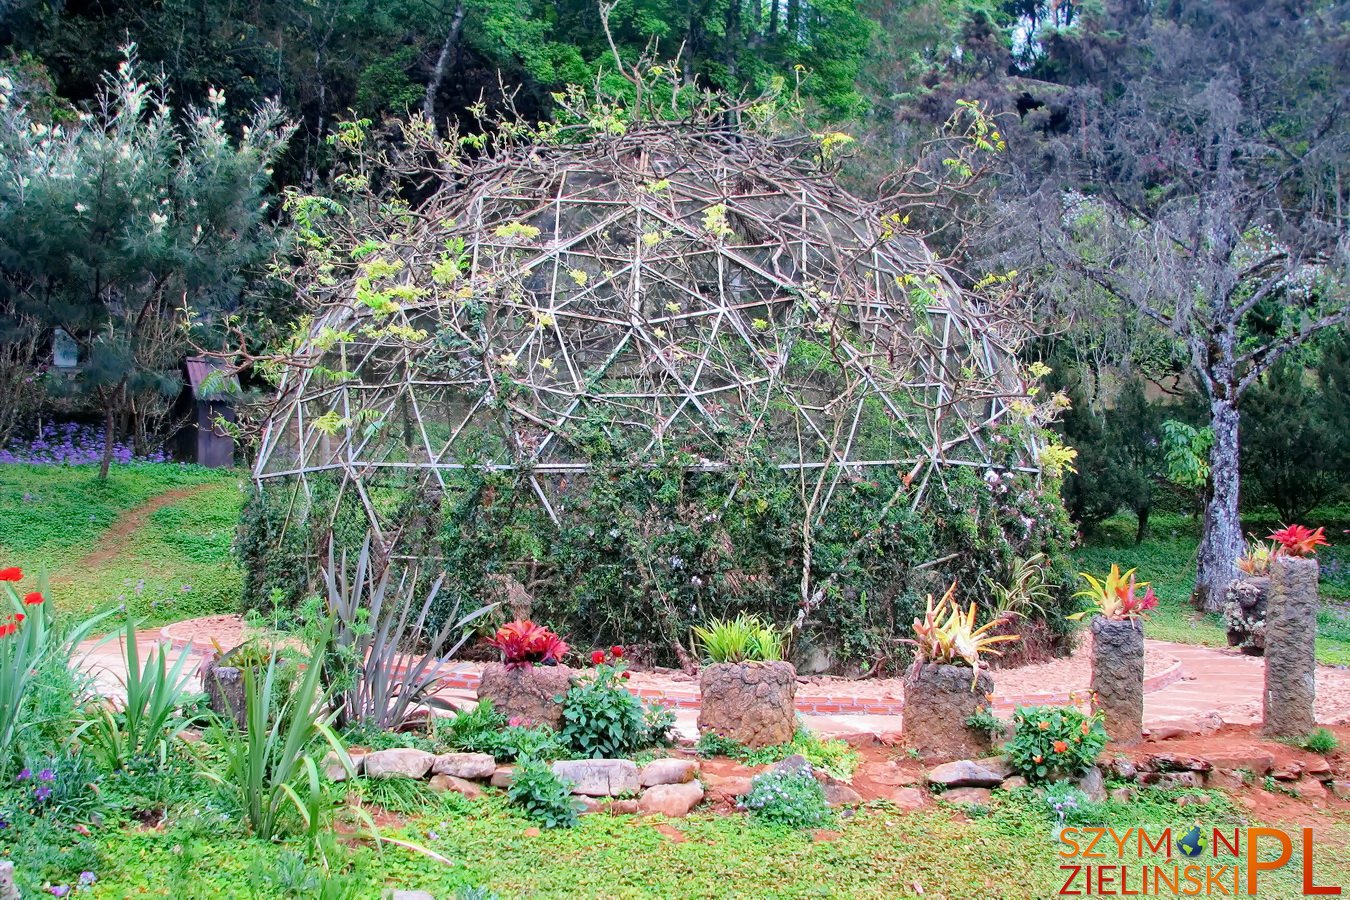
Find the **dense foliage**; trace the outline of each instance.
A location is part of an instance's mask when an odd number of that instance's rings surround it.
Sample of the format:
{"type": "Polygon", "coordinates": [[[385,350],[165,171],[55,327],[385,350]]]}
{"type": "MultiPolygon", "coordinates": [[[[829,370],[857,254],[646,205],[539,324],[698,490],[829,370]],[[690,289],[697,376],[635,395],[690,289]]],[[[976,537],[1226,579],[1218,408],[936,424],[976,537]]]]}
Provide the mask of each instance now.
{"type": "Polygon", "coordinates": [[[1094,764],[1108,738],[1099,716],[1084,713],[1075,707],[1040,706],[1018,708],[1013,715],[1014,735],[1004,748],[1013,769],[1032,783],[1076,776],[1094,764]]]}
{"type": "MultiPolygon", "coordinates": [[[[654,469],[631,466],[623,448],[608,440],[596,444],[595,475],[572,483],[566,519],[556,527],[532,501],[529,480],[502,473],[466,470],[449,477],[444,498],[389,492],[391,502],[415,511],[425,548],[448,560],[442,594],[450,603],[488,596],[494,573],[511,573],[533,597],[533,615],[597,642],[640,643],[654,648],[660,659],[682,653],[693,625],[748,610],[773,623],[790,624],[798,610],[802,532],[803,499],[794,475],[750,461],[731,472],[687,473],[675,464],[654,469]]],[[[840,486],[826,516],[812,533],[812,581],[835,580],[797,639],[798,649],[818,648],[840,662],[870,667],[878,657],[902,657],[899,640],[923,611],[923,597],[937,578],[959,580],[973,600],[987,577],[1002,582],[1015,556],[1041,552],[1061,560],[1071,533],[1054,485],[1017,472],[993,485],[975,470],[953,470],[916,510],[897,503],[878,520],[877,510],[900,485],[901,473],[873,468],[867,478],[840,486]]],[[[279,588],[283,597],[300,598],[306,591],[304,556],[326,545],[328,518],[288,523],[283,541],[273,544],[291,510],[289,492],[254,492],[246,510],[240,548],[249,583],[248,605],[264,608],[279,588]]],[[[338,546],[356,547],[365,535],[365,522],[358,500],[348,493],[331,514],[338,546]]],[[[1055,608],[1046,609],[1045,621],[1063,632],[1072,572],[1059,571],[1055,608]]]]}
{"type": "Polygon", "coordinates": [[[754,777],[749,792],[739,799],[739,805],[750,813],[752,820],[758,823],[796,828],[822,828],[832,823],[833,815],[826,802],[824,791],[809,762],[797,766],[781,765],[754,777]]]}

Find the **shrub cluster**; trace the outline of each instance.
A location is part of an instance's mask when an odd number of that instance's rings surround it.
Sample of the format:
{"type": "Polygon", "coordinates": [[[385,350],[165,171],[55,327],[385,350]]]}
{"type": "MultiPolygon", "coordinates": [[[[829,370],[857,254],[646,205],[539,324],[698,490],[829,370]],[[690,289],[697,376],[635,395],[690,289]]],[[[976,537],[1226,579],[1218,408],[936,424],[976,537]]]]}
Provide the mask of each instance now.
{"type": "MultiPolygon", "coordinates": [[[[528,568],[535,573],[532,613],[566,632],[597,643],[629,642],[651,649],[655,661],[670,664],[695,625],[744,613],[768,623],[787,623],[797,612],[802,573],[781,560],[804,558],[800,522],[805,513],[794,477],[766,463],[773,454],[753,443],[744,462],[724,472],[689,472],[680,453],[653,463],[600,428],[576,448],[586,454],[594,474],[571,482],[556,524],[539,509],[529,477],[469,466],[446,476],[444,493],[407,480],[379,485],[392,530],[402,534],[401,554],[442,559],[448,578],[443,588],[444,615],[457,604],[469,608],[492,591],[491,575],[528,568]]],[[[997,602],[987,585],[1006,581],[1016,558],[1042,553],[1060,560],[1073,537],[1053,480],[1012,472],[991,481],[961,467],[930,486],[918,508],[885,502],[901,487],[904,473],[878,466],[864,479],[841,482],[811,535],[812,580],[823,593],[796,641],[799,650],[822,649],[837,661],[870,664],[923,614],[923,599],[935,574],[945,583],[959,581],[989,619],[997,602]],[[915,565],[939,559],[943,562],[920,572],[915,565]]],[[[266,609],[278,588],[281,606],[294,607],[310,588],[330,532],[339,550],[359,547],[367,523],[358,498],[324,475],[310,475],[308,497],[282,482],[270,482],[248,502],[237,548],[247,575],[245,606],[266,609]]],[[[1049,599],[1036,614],[1057,641],[1068,632],[1070,571],[1055,569],[1049,573],[1049,599]]],[[[1019,435],[999,433],[993,447],[1014,447],[1019,435]]]]}
{"type": "Polygon", "coordinates": [[[750,791],[740,799],[739,806],[749,812],[753,820],[760,824],[786,826],[793,828],[821,828],[833,823],[833,814],[827,804],[823,788],[815,777],[813,768],[808,763],[794,768],[776,768],[755,777],[752,781],[750,791]]]}
{"type": "Polygon", "coordinates": [[[1004,748],[1015,771],[1033,783],[1078,775],[1092,765],[1107,742],[1106,731],[1099,716],[1089,715],[1074,707],[1039,706],[1035,707],[1019,707],[1013,715],[1014,735],[1004,748]]]}
{"type": "Polygon", "coordinates": [[[548,828],[571,827],[577,824],[579,803],[571,794],[571,784],[557,776],[548,764],[539,760],[526,758],[519,761],[514,770],[512,781],[508,788],[508,797],[512,803],[522,809],[529,818],[548,828]]]}

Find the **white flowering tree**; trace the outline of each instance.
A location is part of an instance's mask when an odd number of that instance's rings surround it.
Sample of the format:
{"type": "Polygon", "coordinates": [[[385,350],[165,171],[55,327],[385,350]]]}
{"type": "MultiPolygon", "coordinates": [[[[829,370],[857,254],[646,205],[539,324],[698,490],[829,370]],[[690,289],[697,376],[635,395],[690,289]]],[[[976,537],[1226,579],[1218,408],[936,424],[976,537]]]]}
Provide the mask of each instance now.
{"type": "Polygon", "coordinates": [[[212,91],[209,108],[174,111],[160,82],[139,77],[131,47],[117,73],[109,75],[94,110],[51,122],[36,112],[10,78],[0,81],[0,330],[8,343],[25,338],[30,358],[5,362],[38,372],[47,366],[53,334],[61,328],[77,342],[81,361],[73,376],[50,379],[52,389],[75,392],[102,411],[108,432],[101,475],[106,476],[113,444],[120,433],[165,416],[182,383],[176,372],[187,345],[187,320],[208,321],[238,305],[249,269],[265,261],[272,250],[266,196],[272,163],[292,131],[274,103],[256,109],[236,141],[224,125],[226,97],[212,91]]]}

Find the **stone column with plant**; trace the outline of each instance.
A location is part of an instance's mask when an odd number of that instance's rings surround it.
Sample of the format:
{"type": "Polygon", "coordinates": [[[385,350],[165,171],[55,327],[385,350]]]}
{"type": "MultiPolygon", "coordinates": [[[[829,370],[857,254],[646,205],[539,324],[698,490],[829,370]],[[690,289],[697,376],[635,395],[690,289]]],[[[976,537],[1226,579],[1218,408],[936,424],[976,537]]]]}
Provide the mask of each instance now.
{"type": "Polygon", "coordinates": [[[1315,728],[1315,684],[1316,668],[1315,643],[1319,598],[1318,589],[1319,569],[1315,555],[1317,547],[1327,545],[1322,527],[1314,531],[1300,525],[1291,525],[1270,535],[1278,545],[1270,565],[1270,593],[1265,640],[1265,677],[1263,697],[1263,734],[1277,737],[1304,737],[1315,728]]]}
{"type": "Polygon", "coordinates": [[[784,657],[786,634],[752,615],[742,615],[729,621],[713,620],[704,628],[695,627],[694,634],[706,663],[700,673],[700,710],[697,722],[700,733],[711,732],[750,748],[771,746],[792,741],[796,728],[795,694],[796,670],[784,657]]]}
{"type": "Polygon", "coordinates": [[[1270,582],[1269,575],[1270,563],[1279,548],[1279,543],[1254,542],[1249,545],[1247,553],[1238,559],[1239,578],[1229,585],[1225,593],[1223,609],[1229,646],[1236,647],[1247,655],[1262,656],[1265,649],[1265,633],[1270,582]]]}
{"type": "Polygon", "coordinates": [[[971,724],[992,700],[994,686],[992,678],[982,670],[982,654],[998,655],[995,644],[1019,640],[1019,636],[989,634],[998,625],[997,620],[975,627],[976,605],[964,610],[956,603],[954,583],[936,604],[929,594],[924,620],[914,620],[916,659],[904,676],[905,702],[901,729],[907,747],[928,759],[950,759],[988,755],[992,746],[991,732],[971,724]]]}
{"type": "Polygon", "coordinates": [[[502,653],[502,662],[487,665],[482,674],[477,696],[480,702],[489,701],[495,710],[508,718],[529,726],[546,725],[556,730],[562,725],[563,700],[573,683],[573,671],[561,662],[569,646],[550,629],[527,620],[517,620],[502,626],[488,643],[502,653]]]}
{"type": "Polygon", "coordinates": [[[1157,606],[1157,598],[1148,582],[1137,582],[1134,568],[1123,573],[1114,565],[1103,581],[1085,573],[1081,575],[1091,587],[1077,595],[1091,601],[1091,607],[1068,618],[1075,620],[1090,616],[1093,639],[1091,687],[1095,709],[1100,713],[1108,736],[1118,744],[1132,744],[1142,740],[1143,714],[1144,647],[1143,619],[1157,606]]]}

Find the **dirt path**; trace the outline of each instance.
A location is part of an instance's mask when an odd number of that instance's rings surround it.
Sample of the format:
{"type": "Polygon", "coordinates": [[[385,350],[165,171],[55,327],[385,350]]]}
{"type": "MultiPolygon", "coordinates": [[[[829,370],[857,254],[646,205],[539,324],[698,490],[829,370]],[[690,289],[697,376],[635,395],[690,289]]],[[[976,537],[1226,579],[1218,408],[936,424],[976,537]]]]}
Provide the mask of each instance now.
{"type": "MultiPolygon", "coordinates": [[[[150,516],[158,510],[195,495],[216,485],[209,483],[168,490],[152,497],[140,505],[121,513],[115,521],[99,538],[93,550],[75,563],[68,571],[88,571],[108,563],[126,549],[126,544],[133,533],[146,525],[150,516]]],[[[52,578],[54,584],[69,583],[73,576],[69,574],[52,578]]]]}

